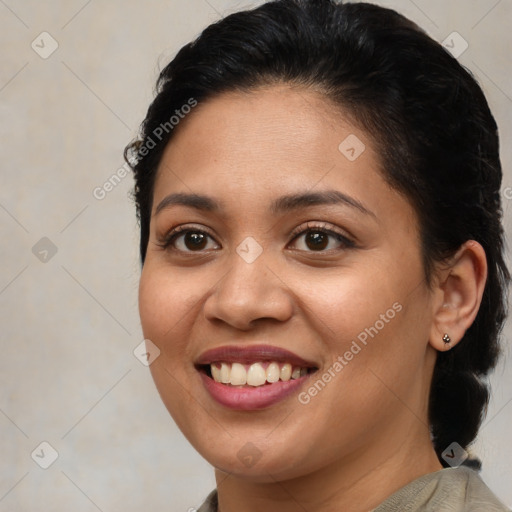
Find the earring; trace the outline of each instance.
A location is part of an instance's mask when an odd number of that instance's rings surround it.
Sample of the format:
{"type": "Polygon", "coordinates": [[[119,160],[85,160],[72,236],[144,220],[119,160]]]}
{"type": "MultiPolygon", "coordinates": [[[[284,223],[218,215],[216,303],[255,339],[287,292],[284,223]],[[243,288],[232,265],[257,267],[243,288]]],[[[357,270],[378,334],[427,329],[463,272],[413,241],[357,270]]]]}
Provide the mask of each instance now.
{"type": "Polygon", "coordinates": [[[448,349],[452,348],[448,345],[451,343],[451,339],[447,332],[445,333],[442,338],[443,342],[445,343],[445,347],[448,349]]]}

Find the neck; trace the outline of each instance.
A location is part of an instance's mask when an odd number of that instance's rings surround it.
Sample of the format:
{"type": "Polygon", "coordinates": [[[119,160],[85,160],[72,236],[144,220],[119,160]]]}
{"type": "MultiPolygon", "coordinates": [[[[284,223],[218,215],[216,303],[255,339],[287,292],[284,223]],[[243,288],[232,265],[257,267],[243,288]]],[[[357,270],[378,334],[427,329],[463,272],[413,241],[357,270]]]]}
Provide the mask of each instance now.
{"type": "Polygon", "coordinates": [[[423,435],[420,441],[416,435],[400,437],[395,434],[394,438],[410,439],[397,445],[371,449],[366,448],[363,453],[354,453],[341,460],[308,475],[281,481],[268,473],[268,482],[258,483],[216,470],[216,474],[219,502],[219,512],[255,512],[263,509],[267,512],[295,512],[303,509],[309,512],[336,512],[340,510],[349,510],[353,512],[367,512],[374,509],[393,493],[422,475],[442,469],[431,443],[429,434],[423,429],[423,435]]]}

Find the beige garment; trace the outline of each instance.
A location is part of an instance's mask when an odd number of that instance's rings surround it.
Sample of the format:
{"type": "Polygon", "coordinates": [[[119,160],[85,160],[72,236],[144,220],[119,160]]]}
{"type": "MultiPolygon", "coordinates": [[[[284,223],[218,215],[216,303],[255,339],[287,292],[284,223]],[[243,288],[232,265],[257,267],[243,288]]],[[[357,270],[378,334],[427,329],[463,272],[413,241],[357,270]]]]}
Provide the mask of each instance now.
{"type": "MultiPolygon", "coordinates": [[[[494,495],[475,471],[469,468],[463,466],[456,468],[449,468],[425,475],[406,485],[388,498],[372,512],[511,512],[511,510],[501,503],[494,495]]],[[[213,491],[197,512],[218,512],[217,508],[218,504],[216,491],[213,491]]]]}

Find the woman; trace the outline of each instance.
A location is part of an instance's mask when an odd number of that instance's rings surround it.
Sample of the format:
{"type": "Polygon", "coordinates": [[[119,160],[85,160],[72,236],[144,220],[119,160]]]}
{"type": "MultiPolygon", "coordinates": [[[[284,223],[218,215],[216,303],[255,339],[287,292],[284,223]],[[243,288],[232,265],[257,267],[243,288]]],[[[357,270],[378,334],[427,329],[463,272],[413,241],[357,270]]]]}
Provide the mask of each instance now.
{"type": "Polygon", "coordinates": [[[157,95],[149,109],[139,138],[125,152],[135,172],[135,198],[141,230],[140,317],[149,352],[159,353],[150,368],[162,400],[189,442],[215,467],[217,486],[200,511],[284,511],[507,510],[471,468],[461,465],[477,433],[489,393],[482,379],[495,365],[499,354],[498,336],[506,314],[505,298],[509,275],[503,257],[500,197],[501,172],[496,125],[480,87],[451,55],[408,20],[393,11],[364,3],[341,4],[328,0],[277,0],[250,11],[235,13],[208,27],[197,40],[185,46],[160,74],[157,95]]]}

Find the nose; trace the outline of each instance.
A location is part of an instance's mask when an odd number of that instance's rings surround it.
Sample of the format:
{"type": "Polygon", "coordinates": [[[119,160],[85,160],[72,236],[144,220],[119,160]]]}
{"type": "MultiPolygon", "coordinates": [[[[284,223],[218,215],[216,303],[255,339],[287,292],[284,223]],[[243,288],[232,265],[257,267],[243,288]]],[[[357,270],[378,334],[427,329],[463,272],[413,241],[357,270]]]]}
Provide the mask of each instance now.
{"type": "Polygon", "coordinates": [[[204,315],[210,322],[222,322],[240,330],[250,330],[264,320],[283,322],[291,318],[293,311],[293,301],[290,289],[279,274],[268,265],[268,260],[264,255],[265,251],[256,260],[250,263],[246,261],[235,252],[231,256],[228,261],[229,269],[222,279],[218,282],[204,304],[204,315]]]}

